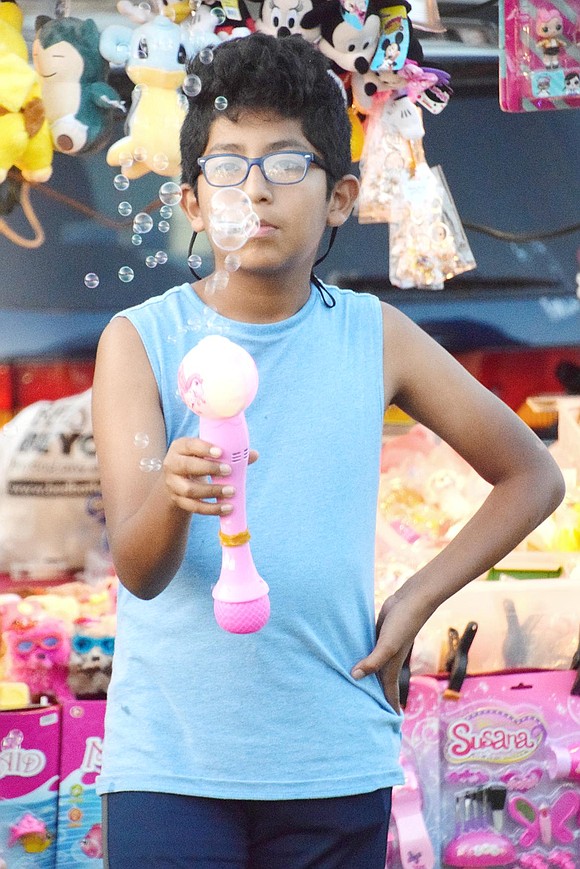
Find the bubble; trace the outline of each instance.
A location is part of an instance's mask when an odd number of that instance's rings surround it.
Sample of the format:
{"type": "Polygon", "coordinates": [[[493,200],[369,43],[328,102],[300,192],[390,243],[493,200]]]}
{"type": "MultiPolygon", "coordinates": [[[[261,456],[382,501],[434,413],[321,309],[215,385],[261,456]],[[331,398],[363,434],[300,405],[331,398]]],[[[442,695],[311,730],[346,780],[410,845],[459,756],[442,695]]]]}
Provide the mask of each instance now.
{"type": "Polygon", "coordinates": [[[170,225],[168,221],[166,220],[161,220],[158,224],[158,230],[163,233],[167,233],[170,229],[170,225]]]}
{"type": "Polygon", "coordinates": [[[173,210],[170,206],[166,205],[162,205],[159,211],[160,215],[163,219],[170,219],[173,215],[173,210]]]}
{"type": "Polygon", "coordinates": [[[128,201],[124,201],[118,204],[118,211],[120,215],[125,217],[130,215],[132,212],[132,206],[128,201]]]}
{"type": "Polygon", "coordinates": [[[134,437],[134,445],[139,448],[144,449],[149,445],[149,437],[147,433],[141,432],[137,432],[134,437]]]}
{"type": "Polygon", "coordinates": [[[249,237],[248,230],[255,226],[255,221],[248,222],[248,218],[254,214],[251,201],[248,195],[239,188],[230,187],[228,188],[221,188],[214,193],[211,200],[210,210],[209,232],[214,243],[223,250],[232,251],[240,249],[247,241],[249,237]]]}
{"type": "Polygon", "coordinates": [[[93,273],[88,273],[85,275],[84,282],[86,287],[92,289],[98,287],[99,283],[99,278],[97,274],[93,273]]]}
{"type": "Polygon", "coordinates": [[[159,190],[159,197],[162,203],[166,205],[173,206],[177,205],[181,201],[182,195],[181,188],[177,183],[169,181],[162,184],[159,190]]]}
{"type": "Polygon", "coordinates": [[[120,173],[115,176],[113,180],[113,184],[115,188],[120,191],[123,191],[129,188],[130,182],[128,178],[124,174],[120,173]]]}
{"type": "Polygon", "coordinates": [[[153,224],[153,219],[147,212],[140,212],[134,217],[133,228],[134,232],[143,234],[151,231],[153,224]]]}
{"type": "Polygon", "coordinates": [[[152,12],[151,11],[151,7],[150,3],[146,2],[140,2],[138,8],[146,15],[147,15],[152,12]]]}
{"type": "Polygon", "coordinates": [[[142,471],[149,473],[149,472],[160,471],[162,467],[162,461],[157,458],[144,458],[139,461],[139,466],[142,471]]]}
{"type": "Polygon", "coordinates": [[[143,240],[141,235],[138,233],[134,233],[132,236],[131,240],[133,245],[137,246],[141,245],[143,240]]]}
{"type": "Polygon", "coordinates": [[[169,163],[169,159],[167,155],[163,153],[158,153],[153,156],[152,164],[155,171],[162,172],[167,169],[169,163]]]}
{"type": "Polygon", "coordinates": [[[130,168],[133,164],[134,160],[133,161],[133,156],[130,151],[123,151],[119,156],[119,164],[122,169],[130,168]]]}
{"type": "Polygon", "coordinates": [[[211,8],[211,15],[215,18],[217,23],[216,26],[218,26],[224,23],[226,19],[226,14],[221,6],[211,8]]]}
{"type": "Polygon", "coordinates": [[[246,219],[244,226],[246,234],[249,238],[256,235],[260,227],[260,220],[258,216],[255,212],[252,212],[246,219]]]}
{"type": "Polygon", "coordinates": [[[134,272],[132,268],[128,266],[122,266],[118,272],[118,276],[121,281],[125,283],[128,283],[132,281],[134,277],[134,272]]]}
{"type": "Polygon", "coordinates": [[[168,260],[168,255],[165,251],[161,250],[160,250],[155,254],[155,258],[158,264],[165,264],[168,260]]]}
{"type": "Polygon", "coordinates": [[[133,151],[133,157],[136,162],[144,162],[147,158],[147,152],[145,148],[141,146],[137,146],[133,151]]]}
{"type": "Polygon", "coordinates": [[[201,79],[196,74],[188,74],[185,78],[182,85],[182,89],[185,95],[189,97],[195,97],[201,92],[202,86],[201,79]]]}
{"type": "Polygon", "coordinates": [[[229,274],[225,271],[217,271],[207,278],[204,285],[204,291],[207,296],[211,296],[218,292],[222,291],[226,288],[229,281],[229,274]]]}
{"type": "Polygon", "coordinates": [[[253,207],[249,196],[240,187],[226,187],[216,190],[213,194],[211,200],[211,207],[212,215],[218,216],[227,215],[228,219],[242,221],[248,216],[253,213],[253,207]]]}
{"type": "Polygon", "coordinates": [[[214,101],[214,105],[217,111],[224,111],[228,105],[228,99],[224,96],[217,96],[214,101]]]}
{"type": "Polygon", "coordinates": [[[152,269],[156,267],[158,263],[154,255],[148,255],[145,260],[145,263],[148,268],[152,269]]]}
{"type": "Polygon", "coordinates": [[[239,256],[235,254],[229,254],[225,257],[224,264],[225,268],[227,272],[233,272],[238,270],[241,264],[241,261],[239,256]]]}
{"type": "Polygon", "coordinates": [[[213,283],[216,291],[225,290],[229,282],[229,276],[228,272],[223,270],[219,270],[214,273],[213,278],[213,283]]]}
{"type": "Polygon", "coordinates": [[[214,58],[214,52],[210,47],[206,47],[200,51],[198,55],[200,62],[204,64],[204,65],[208,65],[212,63],[214,58]]]}
{"type": "Polygon", "coordinates": [[[200,268],[202,264],[202,258],[196,254],[191,254],[188,259],[188,266],[192,269],[196,270],[200,268]]]}

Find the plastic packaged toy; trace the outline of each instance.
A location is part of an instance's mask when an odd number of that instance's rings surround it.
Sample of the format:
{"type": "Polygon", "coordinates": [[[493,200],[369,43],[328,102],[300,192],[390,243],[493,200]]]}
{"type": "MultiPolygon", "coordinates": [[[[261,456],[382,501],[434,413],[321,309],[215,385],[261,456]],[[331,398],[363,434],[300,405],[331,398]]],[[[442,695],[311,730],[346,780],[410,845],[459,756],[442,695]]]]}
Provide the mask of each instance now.
{"type": "Polygon", "coordinates": [[[518,112],[575,108],[580,108],[580,0],[500,0],[500,107],[507,112],[518,112]]]}
{"type": "Polygon", "coordinates": [[[479,867],[504,866],[510,869],[576,869],[580,864],[579,840],[577,835],[580,810],[577,751],[580,717],[580,698],[569,694],[575,674],[567,671],[472,677],[465,680],[459,700],[441,700],[441,823],[443,843],[442,867],[479,867]]]}

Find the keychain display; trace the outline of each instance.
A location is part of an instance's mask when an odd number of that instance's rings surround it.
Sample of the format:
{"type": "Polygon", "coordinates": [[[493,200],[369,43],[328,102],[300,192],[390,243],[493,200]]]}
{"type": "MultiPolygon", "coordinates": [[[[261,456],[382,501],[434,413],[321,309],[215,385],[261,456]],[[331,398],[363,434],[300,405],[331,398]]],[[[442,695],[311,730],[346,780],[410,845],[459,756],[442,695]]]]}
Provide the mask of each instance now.
{"type": "Polygon", "coordinates": [[[507,112],[519,112],[573,108],[580,108],[580,0],[500,0],[500,107],[507,112]]]}

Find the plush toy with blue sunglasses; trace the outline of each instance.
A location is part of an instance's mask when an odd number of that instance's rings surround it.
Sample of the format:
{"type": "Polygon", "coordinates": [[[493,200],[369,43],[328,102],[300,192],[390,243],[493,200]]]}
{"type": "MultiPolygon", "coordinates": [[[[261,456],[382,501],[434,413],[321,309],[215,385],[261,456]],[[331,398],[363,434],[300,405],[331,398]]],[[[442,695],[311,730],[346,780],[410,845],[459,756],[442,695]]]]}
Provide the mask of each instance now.
{"type": "Polygon", "coordinates": [[[71,637],[71,649],[69,663],[68,686],[73,695],[78,699],[105,699],[111,677],[115,630],[115,617],[111,615],[98,618],[82,618],[75,621],[73,633],[71,637]]]}

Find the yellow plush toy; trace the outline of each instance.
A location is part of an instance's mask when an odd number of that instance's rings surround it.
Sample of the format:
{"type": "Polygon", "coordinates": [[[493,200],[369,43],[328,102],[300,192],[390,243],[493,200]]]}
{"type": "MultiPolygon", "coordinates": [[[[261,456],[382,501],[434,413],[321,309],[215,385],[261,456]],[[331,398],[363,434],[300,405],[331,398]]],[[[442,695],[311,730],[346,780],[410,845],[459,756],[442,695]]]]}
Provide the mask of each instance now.
{"type": "Polygon", "coordinates": [[[23,15],[16,2],[0,2],[0,183],[6,179],[9,169],[14,166],[20,170],[24,179],[33,182],[45,182],[52,176],[53,147],[41,97],[40,82],[36,72],[28,62],[28,50],[22,34],[23,15]]]}

